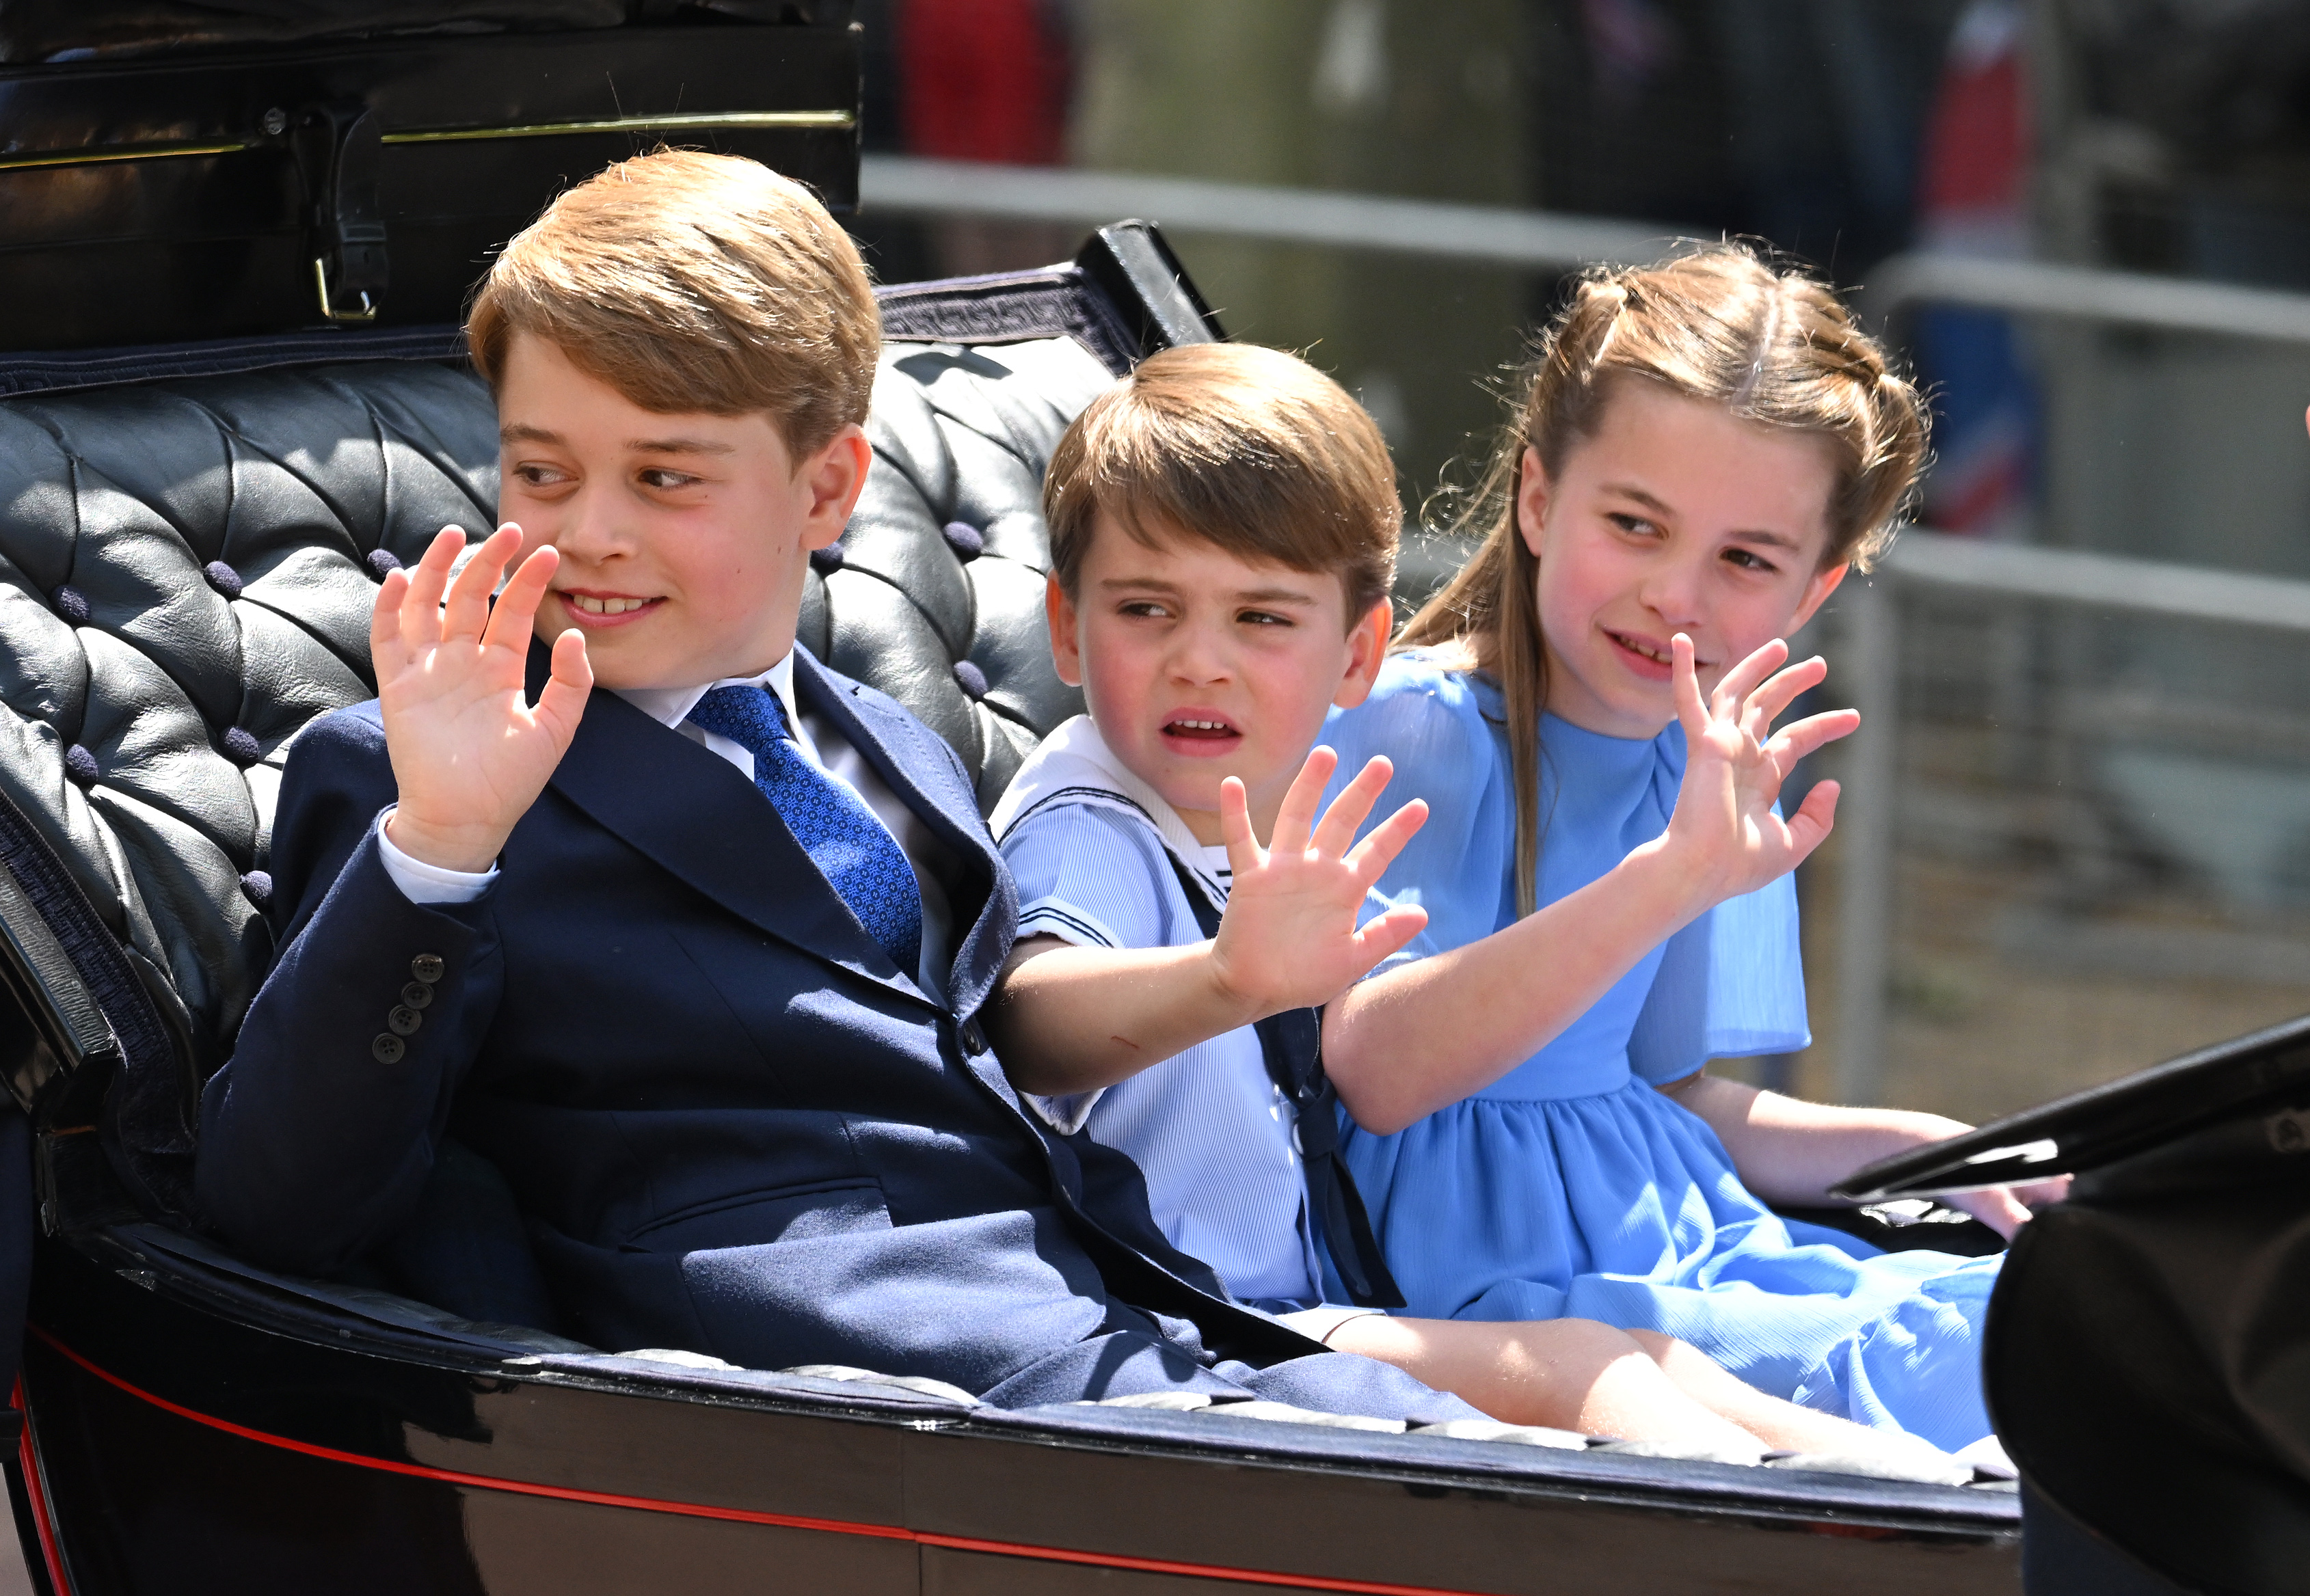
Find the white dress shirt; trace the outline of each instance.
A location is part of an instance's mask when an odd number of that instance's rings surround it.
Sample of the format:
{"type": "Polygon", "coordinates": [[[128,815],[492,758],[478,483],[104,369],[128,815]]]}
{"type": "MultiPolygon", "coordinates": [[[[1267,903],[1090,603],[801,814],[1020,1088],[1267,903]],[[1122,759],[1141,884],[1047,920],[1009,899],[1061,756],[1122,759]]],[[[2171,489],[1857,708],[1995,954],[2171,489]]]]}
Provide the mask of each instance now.
{"type": "MultiPolygon", "coordinates": [[[[776,665],[757,675],[681,689],[610,690],[636,707],[733,765],[751,783],[755,762],[748,749],[687,721],[686,716],[711,688],[732,685],[767,688],[778,697],[797,748],[811,764],[852,789],[885,826],[906,854],[917,880],[923,907],[921,961],[916,982],[926,994],[942,1001],[952,949],[952,911],[940,881],[940,867],[948,862],[950,852],[931,829],[878,776],[864,758],[827,717],[799,713],[793,687],[794,663],[791,652],[776,665]]],[[[383,828],[394,811],[387,809],[378,821],[378,839],[384,868],[404,895],[417,905],[472,902],[494,880],[498,872],[467,872],[444,869],[414,859],[395,846],[383,828]]]]}

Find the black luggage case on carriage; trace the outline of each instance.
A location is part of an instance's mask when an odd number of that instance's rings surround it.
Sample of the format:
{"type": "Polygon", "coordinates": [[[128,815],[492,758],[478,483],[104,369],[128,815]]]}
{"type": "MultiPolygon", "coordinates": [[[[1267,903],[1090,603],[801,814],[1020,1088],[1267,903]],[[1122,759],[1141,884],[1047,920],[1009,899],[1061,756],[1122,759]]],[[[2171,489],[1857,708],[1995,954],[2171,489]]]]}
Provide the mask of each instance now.
{"type": "Polygon", "coordinates": [[[390,327],[453,323],[492,252],[574,177],[666,142],[748,156],[812,185],[838,213],[855,206],[860,86],[857,39],[847,0],[333,0],[303,4],[195,5],[178,0],[0,3],[0,351],[136,345],[340,326],[390,327]]]}

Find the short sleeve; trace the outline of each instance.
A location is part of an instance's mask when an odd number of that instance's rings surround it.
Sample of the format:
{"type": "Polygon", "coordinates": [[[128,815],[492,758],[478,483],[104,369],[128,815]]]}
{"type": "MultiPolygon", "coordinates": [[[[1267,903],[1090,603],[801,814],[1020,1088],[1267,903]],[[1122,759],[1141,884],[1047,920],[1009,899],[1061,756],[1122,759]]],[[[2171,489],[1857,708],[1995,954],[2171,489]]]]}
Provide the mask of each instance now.
{"type": "Polygon", "coordinates": [[[1099,807],[1064,802],[1035,812],[1012,829],[1001,846],[1021,902],[1018,937],[1050,935],[1076,945],[1125,949],[1161,947],[1202,940],[1191,921],[1182,936],[1177,901],[1180,896],[1167,853],[1151,826],[1099,807]]]}
{"type": "MultiPolygon", "coordinates": [[[[1067,802],[1039,811],[1012,828],[1001,845],[1021,904],[1017,937],[1050,935],[1071,944],[1123,950],[1166,946],[1202,940],[1189,915],[1181,935],[1184,898],[1159,837],[1147,824],[1104,809],[1067,802]]],[[[1065,1134],[1080,1131],[1104,1094],[1104,1089],[1060,1097],[1021,1094],[1043,1117],[1065,1134]]]]}
{"type": "Polygon", "coordinates": [[[1635,1075],[1658,1086],[1689,1076],[1711,1058],[1796,1051],[1810,1044],[1794,879],[1785,874],[1761,889],[1722,903],[1671,939],[1629,1040],[1629,1063],[1635,1075]]]}
{"type": "Polygon", "coordinates": [[[1430,914],[1423,948],[1444,951],[1480,940],[1498,929],[1501,897],[1513,837],[1513,803],[1479,696],[1464,674],[1445,671],[1414,655],[1391,658],[1364,705],[1331,714],[1323,736],[1341,760],[1324,798],[1327,805],[1373,756],[1387,756],[1395,770],[1365,830],[1415,799],[1426,800],[1429,815],[1377,884],[1397,903],[1422,905],[1430,914]]]}

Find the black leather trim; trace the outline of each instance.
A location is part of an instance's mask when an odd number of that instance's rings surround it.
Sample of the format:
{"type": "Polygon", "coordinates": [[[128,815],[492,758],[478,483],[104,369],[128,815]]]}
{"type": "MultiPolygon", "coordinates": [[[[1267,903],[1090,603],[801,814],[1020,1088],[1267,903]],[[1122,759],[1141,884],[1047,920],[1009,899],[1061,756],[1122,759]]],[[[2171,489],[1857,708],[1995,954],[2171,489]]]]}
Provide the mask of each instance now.
{"type": "Polygon", "coordinates": [[[381,329],[334,329],[171,344],[0,354],[0,395],[65,392],[169,378],[219,376],[358,360],[461,360],[466,354],[464,330],[455,325],[381,329]]]}

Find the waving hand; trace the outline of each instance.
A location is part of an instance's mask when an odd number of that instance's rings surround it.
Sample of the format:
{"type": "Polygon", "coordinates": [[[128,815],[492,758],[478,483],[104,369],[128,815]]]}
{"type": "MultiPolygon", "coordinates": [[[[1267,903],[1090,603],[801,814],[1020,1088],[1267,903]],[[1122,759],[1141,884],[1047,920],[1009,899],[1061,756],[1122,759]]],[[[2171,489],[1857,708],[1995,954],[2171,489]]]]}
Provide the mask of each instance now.
{"type": "Polygon", "coordinates": [[[372,612],[371,647],[387,742],[400,801],[386,829],[395,846],[424,863],[476,872],[490,868],[516,824],[534,801],[574,736],[593,680],[581,634],[565,632],[553,646],[551,678],[534,707],[525,701],[525,662],[535,612],[559,561],[556,550],[542,547],[523,562],[492,607],[489,596],[523,539],[519,527],[508,523],[480,546],[452,584],[449,571],[465,540],[459,528],[444,528],[414,569],[387,575],[372,612]]]}
{"type": "Polygon", "coordinates": [[[1394,773],[1385,758],[1373,758],[1316,822],[1315,808],[1338,759],[1333,750],[1316,748],[1285,796],[1266,848],[1261,848],[1251,828],[1244,784],[1231,776],[1222,784],[1220,818],[1232,874],[1229,901],[1212,951],[1214,975],[1221,985],[1263,1014],[1324,1003],[1407,943],[1427,923],[1424,908],[1398,906],[1357,926],[1367,893],[1427,818],[1424,801],[1404,805],[1355,846],[1349,846],[1394,773]]]}
{"type": "Polygon", "coordinates": [[[1816,785],[1795,811],[1785,818],[1773,811],[1783,783],[1800,759],[1858,728],[1860,716],[1851,709],[1816,714],[1773,733],[1772,723],[1797,697],[1826,678],[1826,664],[1818,656],[1782,669],[1789,650],[1776,638],[1732,668],[1704,701],[1698,683],[1691,640],[1679,633],[1672,641],[1675,696],[1688,749],[1687,767],[1666,840],[1698,878],[1711,882],[1716,901],[1754,890],[1795,867],[1825,838],[1832,826],[1839,785],[1831,780],[1816,785]]]}

